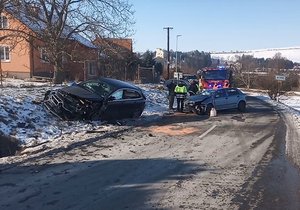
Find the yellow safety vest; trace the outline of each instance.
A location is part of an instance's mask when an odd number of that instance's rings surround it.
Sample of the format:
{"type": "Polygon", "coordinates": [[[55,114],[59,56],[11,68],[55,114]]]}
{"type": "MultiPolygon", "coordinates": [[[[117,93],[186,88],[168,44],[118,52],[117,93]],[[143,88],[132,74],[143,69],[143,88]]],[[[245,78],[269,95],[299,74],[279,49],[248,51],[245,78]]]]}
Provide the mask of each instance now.
{"type": "Polygon", "coordinates": [[[187,92],[187,90],[186,86],[181,86],[181,87],[177,85],[175,88],[175,93],[184,94],[188,93],[187,92]]]}

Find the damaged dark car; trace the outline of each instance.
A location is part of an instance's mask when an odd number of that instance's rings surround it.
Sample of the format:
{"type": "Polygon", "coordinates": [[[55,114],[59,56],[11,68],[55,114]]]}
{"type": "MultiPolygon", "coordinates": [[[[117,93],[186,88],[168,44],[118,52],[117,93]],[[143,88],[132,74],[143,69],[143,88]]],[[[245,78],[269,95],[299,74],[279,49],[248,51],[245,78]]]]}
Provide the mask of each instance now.
{"type": "Polygon", "coordinates": [[[56,90],[51,90],[46,92],[43,103],[47,110],[48,110],[53,114],[63,120],[117,120],[129,118],[135,118],[140,117],[145,107],[146,98],[141,89],[134,85],[127,82],[109,78],[98,78],[100,79],[86,81],[56,90]]]}

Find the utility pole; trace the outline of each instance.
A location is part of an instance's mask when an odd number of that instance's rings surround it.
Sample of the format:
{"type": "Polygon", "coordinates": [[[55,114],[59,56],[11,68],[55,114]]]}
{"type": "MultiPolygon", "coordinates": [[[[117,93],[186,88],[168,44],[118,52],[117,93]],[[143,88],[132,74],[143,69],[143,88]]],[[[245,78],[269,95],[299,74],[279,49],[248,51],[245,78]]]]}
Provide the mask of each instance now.
{"type": "Polygon", "coordinates": [[[169,43],[169,33],[170,29],[173,29],[173,27],[165,27],[162,29],[166,29],[167,31],[167,79],[171,78],[170,77],[170,70],[169,72],[170,64],[170,58],[169,43]]]}

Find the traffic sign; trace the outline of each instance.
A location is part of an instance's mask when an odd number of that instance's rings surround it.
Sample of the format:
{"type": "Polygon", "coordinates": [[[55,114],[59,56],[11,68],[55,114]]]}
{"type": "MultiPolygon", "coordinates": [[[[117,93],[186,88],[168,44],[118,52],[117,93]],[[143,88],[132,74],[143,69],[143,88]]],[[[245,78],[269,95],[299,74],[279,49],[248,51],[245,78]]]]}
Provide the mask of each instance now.
{"type": "Polygon", "coordinates": [[[279,81],[285,81],[286,79],[286,77],[282,75],[275,75],[275,79],[279,81]]]}
{"type": "Polygon", "coordinates": [[[182,79],[183,77],[183,73],[181,72],[174,72],[174,78],[177,79],[182,79]]]}

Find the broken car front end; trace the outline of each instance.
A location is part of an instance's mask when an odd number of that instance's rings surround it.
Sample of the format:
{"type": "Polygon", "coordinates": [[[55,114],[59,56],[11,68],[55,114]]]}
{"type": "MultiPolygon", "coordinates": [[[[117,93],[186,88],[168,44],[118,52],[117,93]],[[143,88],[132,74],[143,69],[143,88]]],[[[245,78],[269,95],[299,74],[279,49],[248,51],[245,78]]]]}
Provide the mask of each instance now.
{"type": "Polygon", "coordinates": [[[48,91],[45,95],[44,102],[44,106],[53,114],[59,118],[63,120],[91,120],[91,119],[95,120],[101,117],[101,109],[103,104],[103,100],[94,100],[80,97],[66,92],[62,89],[63,90],[48,91]]]}

